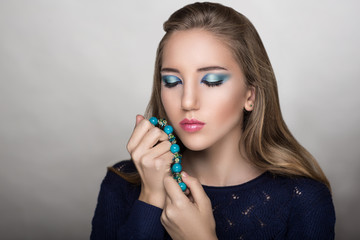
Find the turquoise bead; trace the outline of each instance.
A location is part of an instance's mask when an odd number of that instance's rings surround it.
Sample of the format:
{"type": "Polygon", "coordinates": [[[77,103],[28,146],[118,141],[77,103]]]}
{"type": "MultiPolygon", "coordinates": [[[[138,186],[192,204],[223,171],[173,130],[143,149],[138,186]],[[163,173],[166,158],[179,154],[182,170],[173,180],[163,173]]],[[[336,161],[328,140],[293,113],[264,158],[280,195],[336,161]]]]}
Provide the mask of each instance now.
{"type": "Polygon", "coordinates": [[[151,124],[153,124],[155,127],[158,123],[158,119],[155,117],[151,117],[149,120],[151,124]]]}
{"type": "Polygon", "coordinates": [[[174,131],[173,130],[172,126],[168,125],[164,127],[164,129],[165,133],[169,135],[170,134],[174,131]]]}
{"type": "Polygon", "coordinates": [[[175,173],[180,173],[182,169],[182,167],[179,163],[175,163],[172,167],[172,172],[175,173]]]}
{"type": "Polygon", "coordinates": [[[174,144],[170,146],[172,147],[170,149],[172,153],[176,153],[179,152],[180,148],[178,144],[174,144]]]}
{"type": "Polygon", "coordinates": [[[182,169],[181,162],[182,155],[179,153],[180,149],[179,145],[177,144],[176,143],[176,139],[173,133],[174,130],[172,126],[168,125],[166,119],[158,119],[155,117],[151,117],[149,120],[151,124],[155,125],[153,126],[158,126],[159,128],[164,130],[164,131],[168,136],[168,138],[171,143],[170,151],[174,154],[173,159],[174,164],[172,165],[171,170],[173,174],[173,177],[178,183],[184,193],[187,188],[186,183],[182,182],[181,173],[182,169]]]}
{"type": "Polygon", "coordinates": [[[179,185],[183,192],[184,191],[188,188],[187,187],[186,184],[184,182],[180,182],[179,185]]]}

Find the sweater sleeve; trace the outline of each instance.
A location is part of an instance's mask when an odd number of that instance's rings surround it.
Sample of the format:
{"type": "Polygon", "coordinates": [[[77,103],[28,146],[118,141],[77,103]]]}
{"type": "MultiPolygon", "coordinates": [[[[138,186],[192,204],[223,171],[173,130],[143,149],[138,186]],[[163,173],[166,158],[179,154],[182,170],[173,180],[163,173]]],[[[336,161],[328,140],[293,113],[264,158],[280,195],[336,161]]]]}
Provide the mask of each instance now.
{"type": "Polygon", "coordinates": [[[165,232],[165,230],[161,223],[160,218],[163,210],[153,205],[148,204],[137,199],[139,192],[134,187],[119,176],[109,170],[101,185],[98,201],[92,223],[92,230],[90,240],[101,239],[101,240],[108,239],[163,239],[165,232]]]}
{"type": "Polygon", "coordinates": [[[287,239],[312,239],[325,240],[334,239],[335,216],[335,212],[330,191],[326,186],[313,180],[303,179],[298,181],[296,186],[294,186],[291,215],[288,224],[287,239]]]}

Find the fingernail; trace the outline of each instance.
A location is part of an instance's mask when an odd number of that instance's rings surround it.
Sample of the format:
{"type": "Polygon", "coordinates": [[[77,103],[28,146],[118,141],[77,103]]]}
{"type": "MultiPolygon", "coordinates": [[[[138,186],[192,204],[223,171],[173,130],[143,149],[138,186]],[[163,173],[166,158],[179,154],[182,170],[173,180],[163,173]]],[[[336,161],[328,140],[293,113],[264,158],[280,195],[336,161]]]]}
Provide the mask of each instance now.
{"type": "Polygon", "coordinates": [[[138,114],[136,116],[135,126],[137,126],[137,124],[141,121],[138,121],[139,116],[140,116],[142,115],[138,114]]]}
{"type": "Polygon", "coordinates": [[[187,173],[183,171],[181,174],[182,177],[186,178],[188,175],[187,173]]]}

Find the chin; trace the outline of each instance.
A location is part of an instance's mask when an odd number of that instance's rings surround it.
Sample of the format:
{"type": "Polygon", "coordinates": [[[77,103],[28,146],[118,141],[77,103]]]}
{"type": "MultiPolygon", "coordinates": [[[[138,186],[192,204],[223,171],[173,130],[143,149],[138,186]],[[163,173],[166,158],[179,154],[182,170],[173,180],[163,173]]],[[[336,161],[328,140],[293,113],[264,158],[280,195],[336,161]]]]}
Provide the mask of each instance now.
{"type": "Polygon", "coordinates": [[[201,151],[207,149],[209,147],[206,143],[199,141],[182,141],[182,142],[186,148],[192,151],[201,151]]]}

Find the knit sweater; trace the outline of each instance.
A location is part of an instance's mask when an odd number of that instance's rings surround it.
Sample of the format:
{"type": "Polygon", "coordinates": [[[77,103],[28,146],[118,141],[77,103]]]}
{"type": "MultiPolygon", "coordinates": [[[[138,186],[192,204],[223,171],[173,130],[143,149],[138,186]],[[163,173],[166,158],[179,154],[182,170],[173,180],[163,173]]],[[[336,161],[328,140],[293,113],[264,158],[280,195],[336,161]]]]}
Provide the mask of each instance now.
{"type": "MultiPolygon", "coordinates": [[[[216,232],[218,239],[303,239],[334,239],[335,213],[331,195],[327,187],[323,184],[311,179],[302,177],[292,178],[281,176],[276,176],[268,172],[266,172],[250,181],[239,185],[220,187],[202,185],[211,202],[216,225],[216,232]]],[[[162,225],[160,219],[162,209],[139,200],[140,187],[129,183],[115,173],[108,171],[102,183],[92,223],[91,239],[172,239],[162,225]]],[[[126,172],[134,172],[136,169],[132,161],[126,160],[113,165],[116,169],[126,172]]]]}

